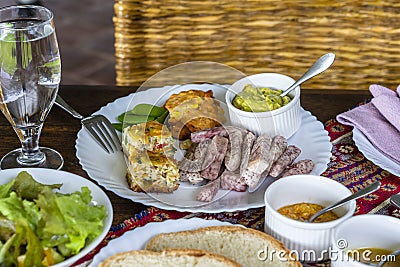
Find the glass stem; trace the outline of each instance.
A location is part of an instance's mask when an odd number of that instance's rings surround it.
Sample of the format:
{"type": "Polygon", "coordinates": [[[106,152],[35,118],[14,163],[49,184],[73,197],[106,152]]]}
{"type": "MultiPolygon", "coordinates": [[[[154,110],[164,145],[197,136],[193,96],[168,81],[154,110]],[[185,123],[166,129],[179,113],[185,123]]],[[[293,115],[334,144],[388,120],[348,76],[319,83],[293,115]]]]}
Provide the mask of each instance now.
{"type": "Polygon", "coordinates": [[[45,160],[45,154],[40,151],[39,146],[39,138],[41,133],[42,125],[38,126],[27,127],[22,129],[16,129],[17,133],[20,138],[22,149],[21,153],[17,160],[22,165],[30,166],[37,165],[41,163],[45,160]]]}

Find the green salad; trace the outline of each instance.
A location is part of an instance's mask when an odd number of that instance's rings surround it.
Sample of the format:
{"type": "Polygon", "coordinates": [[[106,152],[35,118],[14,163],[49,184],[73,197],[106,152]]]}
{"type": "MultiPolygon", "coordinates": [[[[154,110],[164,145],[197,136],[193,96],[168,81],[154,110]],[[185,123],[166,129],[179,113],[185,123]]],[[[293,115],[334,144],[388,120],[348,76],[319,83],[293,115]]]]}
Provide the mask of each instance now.
{"type": "Polygon", "coordinates": [[[103,220],[107,214],[104,206],[91,205],[91,193],[88,187],[82,187],[80,191],[68,194],[54,192],[53,189],[59,189],[63,184],[44,185],[38,182],[26,171],[21,171],[16,178],[6,184],[0,185],[0,266],[49,266],[60,262],[78,253],[91,241],[101,234],[103,226],[103,220]]]}

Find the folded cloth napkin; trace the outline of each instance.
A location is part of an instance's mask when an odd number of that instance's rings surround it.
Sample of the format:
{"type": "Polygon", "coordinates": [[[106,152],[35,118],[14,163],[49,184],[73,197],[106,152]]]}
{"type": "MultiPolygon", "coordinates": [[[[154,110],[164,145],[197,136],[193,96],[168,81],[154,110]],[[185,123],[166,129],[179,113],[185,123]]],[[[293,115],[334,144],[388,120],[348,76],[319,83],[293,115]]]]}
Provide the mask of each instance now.
{"type": "Polygon", "coordinates": [[[338,121],[343,124],[352,126],[360,130],[378,150],[393,161],[400,165],[400,85],[397,89],[397,92],[379,85],[371,85],[369,89],[374,98],[370,102],[338,115],[337,116],[338,121]]]}

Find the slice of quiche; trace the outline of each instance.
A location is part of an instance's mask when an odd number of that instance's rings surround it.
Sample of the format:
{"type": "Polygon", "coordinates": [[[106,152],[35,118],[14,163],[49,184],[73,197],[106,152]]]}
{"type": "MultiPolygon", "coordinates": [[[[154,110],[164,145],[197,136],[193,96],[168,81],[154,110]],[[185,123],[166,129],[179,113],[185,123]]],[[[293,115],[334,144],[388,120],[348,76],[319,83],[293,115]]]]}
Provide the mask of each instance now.
{"type": "Polygon", "coordinates": [[[179,170],[174,159],[175,148],[174,147],[174,140],[171,135],[171,133],[166,126],[156,121],[150,121],[144,123],[127,127],[123,130],[122,137],[122,145],[127,161],[128,169],[126,177],[130,188],[134,191],[139,192],[163,192],[167,193],[172,192],[178,188],[179,184],[179,170]]]}
{"type": "Polygon", "coordinates": [[[145,151],[138,151],[129,155],[128,160],[128,171],[127,180],[130,188],[134,191],[138,192],[142,191],[147,192],[158,192],[169,193],[178,189],[179,183],[179,170],[176,165],[174,160],[165,156],[164,154],[145,151]]]}
{"type": "Polygon", "coordinates": [[[168,157],[172,157],[175,152],[174,144],[174,140],[169,129],[165,125],[160,123],[156,121],[150,121],[143,123],[124,128],[122,134],[122,145],[124,152],[127,156],[137,150],[146,150],[155,153],[162,153],[168,157]]]}

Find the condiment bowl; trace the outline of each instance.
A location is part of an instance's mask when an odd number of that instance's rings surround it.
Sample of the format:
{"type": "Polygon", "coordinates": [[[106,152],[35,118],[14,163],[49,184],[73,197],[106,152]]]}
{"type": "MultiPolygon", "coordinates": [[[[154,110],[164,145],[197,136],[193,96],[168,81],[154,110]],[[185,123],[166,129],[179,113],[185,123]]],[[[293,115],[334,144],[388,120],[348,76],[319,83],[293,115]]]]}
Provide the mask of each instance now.
{"type": "MultiPolygon", "coordinates": [[[[337,226],[332,236],[331,243],[332,241],[331,265],[333,267],[366,267],[371,265],[359,262],[362,259],[371,261],[371,263],[376,264],[386,256],[383,254],[370,254],[372,250],[360,252],[354,250],[362,248],[383,249],[391,252],[400,249],[400,220],[390,216],[374,214],[366,214],[352,217],[337,226]]],[[[388,263],[383,266],[393,266],[388,263]]],[[[389,261],[393,261],[393,259],[388,258],[389,261]]],[[[396,262],[398,265],[398,257],[396,262]]]]}
{"type": "Polygon", "coordinates": [[[300,89],[299,86],[287,95],[293,99],[289,103],[275,110],[263,112],[250,112],[241,110],[235,107],[232,102],[236,95],[242,91],[245,85],[250,84],[259,87],[268,87],[272,89],[280,89],[284,90],[291,86],[296,81],[288,76],[276,73],[260,73],[243,78],[237,81],[229,87],[225,98],[229,113],[231,124],[240,127],[245,128],[259,135],[262,134],[267,134],[271,136],[281,135],[287,138],[291,137],[299,128],[301,123],[300,89]]]}
{"type": "Polygon", "coordinates": [[[353,200],[346,204],[334,210],[334,212],[339,218],[332,221],[317,223],[312,223],[295,220],[287,217],[278,212],[278,208],[299,203],[311,203],[318,204],[325,207],[351,194],[350,190],[340,183],[329,178],[313,175],[295,175],[282,178],[273,182],[267,189],[265,193],[265,232],[280,240],[302,261],[315,262],[329,259],[328,251],[330,246],[334,228],[339,224],[353,215],[357,203],[353,200]]]}

